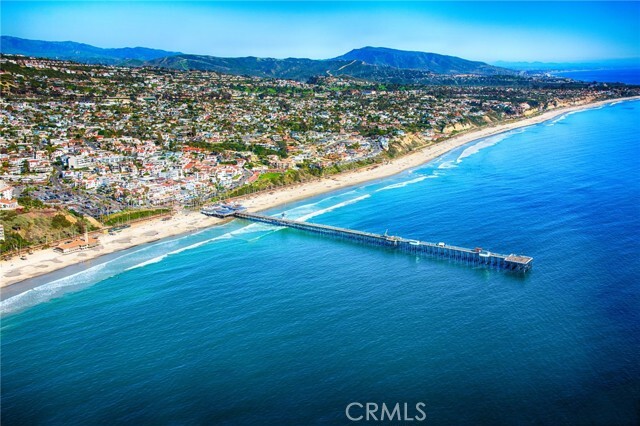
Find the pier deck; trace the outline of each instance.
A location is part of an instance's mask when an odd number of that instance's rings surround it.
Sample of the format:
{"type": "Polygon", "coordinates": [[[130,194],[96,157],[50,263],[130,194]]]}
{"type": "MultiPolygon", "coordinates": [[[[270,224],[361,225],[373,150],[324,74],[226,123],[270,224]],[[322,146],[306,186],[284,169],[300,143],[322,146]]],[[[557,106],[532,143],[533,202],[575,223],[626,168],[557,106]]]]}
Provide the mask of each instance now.
{"type": "Polygon", "coordinates": [[[533,257],[512,254],[504,255],[483,250],[479,248],[471,249],[449,245],[444,243],[430,243],[393,236],[383,235],[324,225],[305,222],[251,213],[244,211],[238,211],[233,213],[235,217],[256,222],[302,230],[322,235],[349,240],[365,244],[391,248],[409,253],[449,259],[469,264],[496,268],[501,270],[523,272],[529,271],[532,267],[533,257]]]}

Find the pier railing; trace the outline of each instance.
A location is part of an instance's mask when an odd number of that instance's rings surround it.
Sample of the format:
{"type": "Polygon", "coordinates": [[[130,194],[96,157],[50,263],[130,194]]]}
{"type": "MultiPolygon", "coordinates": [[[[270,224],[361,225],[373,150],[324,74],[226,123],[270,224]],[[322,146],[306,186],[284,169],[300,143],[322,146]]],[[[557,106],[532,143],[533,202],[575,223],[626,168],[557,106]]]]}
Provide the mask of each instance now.
{"type": "Polygon", "coordinates": [[[533,257],[519,255],[505,255],[478,249],[471,249],[449,245],[442,243],[433,243],[407,239],[395,236],[383,235],[330,226],[299,221],[245,212],[237,212],[232,215],[242,219],[278,226],[293,228],[331,237],[343,239],[365,244],[391,248],[409,253],[453,260],[473,265],[484,266],[509,271],[526,272],[532,268],[533,257]]]}

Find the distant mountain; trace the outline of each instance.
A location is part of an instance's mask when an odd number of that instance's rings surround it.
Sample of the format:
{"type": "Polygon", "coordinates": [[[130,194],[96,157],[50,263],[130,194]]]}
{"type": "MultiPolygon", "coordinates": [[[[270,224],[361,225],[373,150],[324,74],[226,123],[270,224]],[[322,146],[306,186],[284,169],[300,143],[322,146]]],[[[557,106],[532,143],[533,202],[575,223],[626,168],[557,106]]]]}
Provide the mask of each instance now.
{"type": "MultiPolygon", "coordinates": [[[[230,58],[196,55],[178,55],[170,57],[161,58],[146,62],[145,66],[182,70],[199,70],[214,71],[227,74],[252,76],[268,78],[278,78],[305,81],[318,76],[348,77],[375,82],[403,84],[449,84],[454,85],[469,84],[469,80],[459,79],[451,74],[437,74],[429,71],[412,69],[401,69],[388,66],[372,65],[356,60],[317,60],[294,58],[281,59],[252,57],[230,58]]],[[[489,85],[509,85],[522,83],[512,70],[504,75],[480,76],[474,83],[482,82],[489,85]]]]}
{"type": "Polygon", "coordinates": [[[378,47],[363,47],[365,48],[355,49],[341,56],[334,58],[334,60],[361,61],[368,64],[382,66],[387,66],[402,69],[407,69],[427,71],[439,74],[466,74],[489,75],[510,75],[515,74],[513,70],[492,66],[482,62],[468,60],[457,57],[423,52],[407,51],[378,47]]]}
{"type": "Polygon", "coordinates": [[[7,54],[17,54],[36,57],[77,61],[75,62],[120,65],[139,65],[146,61],[168,56],[177,55],[181,53],[140,47],[128,48],[100,48],[86,44],[68,41],[58,42],[31,40],[8,36],[0,36],[0,52],[7,54]]]}
{"type": "MultiPolygon", "coordinates": [[[[237,75],[244,75],[271,78],[280,78],[298,80],[306,80],[312,77],[321,76],[349,76],[366,79],[377,80],[387,80],[393,77],[406,77],[406,70],[399,70],[394,68],[374,66],[360,62],[333,60],[317,60],[298,58],[289,58],[283,59],[248,57],[230,58],[196,55],[178,55],[149,61],[144,65],[166,68],[184,70],[205,70],[237,75]]],[[[419,72],[420,77],[425,72],[419,72]]]]}
{"type": "Polygon", "coordinates": [[[199,55],[192,55],[140,47],[104,49],[85,44],[73,42],[54,42],[29,40],[3,35],[0,39],[0,52],[7,54],[18,54],[29,56],[76,61],[81,63],[156,67],[181,70],[204,70],[236,75],[244,75],[261,77],[290,79],[303,81],[320,76],[347,76],[364,80],[405,84],[466,84],[455,79],[454,74],[472,74],[493,79],[488,84],[511,84],[517,72],[455,57],[421,52],[410,52],[391,49],[368,47],[354,50],[338,58],[323,60],[316,60],[301,58],[289,58],[283,59],[248,57],[227,58],[199,55]]]}

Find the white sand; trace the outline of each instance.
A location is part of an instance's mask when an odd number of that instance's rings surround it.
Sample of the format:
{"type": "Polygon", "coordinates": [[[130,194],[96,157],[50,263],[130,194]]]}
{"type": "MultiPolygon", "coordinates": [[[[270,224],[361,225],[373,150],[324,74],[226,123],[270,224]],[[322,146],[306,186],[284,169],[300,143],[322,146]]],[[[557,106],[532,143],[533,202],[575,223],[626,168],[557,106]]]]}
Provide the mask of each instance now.
{"type": "Polygon", "coordinates": [[[138,223],[113,235],[105,234],[99,234],[100,246],[84,251],[67,254],[60,254],[51,249],[39,250],[30,255],[26,255],[27,260],[23,260],[16,256],[9,260],[0,262],[0,275],[2,279],[1,285],[2,287],[60,269],[64,267],[96,258],[100,256],[129,248],[138,245],[154,241],[159,239],[190,232],[223,222],[219,219],[203,216],[200,212],[179,212],[172,216],[169,220],[155,219],[138,223]]]}
{"type": "MultiPolygon", "coordinates": [[[[432,145],[382,165],[377,165],[310,182],[243,197],[239,201],[251,211],[259,211],[368,181],[390,176],[425,163],[453,149],[477,139],[542,122],[566,113],[595,107],[614,102],[619,100],[609,100],[553,110],[531,118],[466,133],[432,145]]],[[[100,235],[100,246],[83,252],[62,255],[50,249],[38,251],[31,255],[27,255],[27,260],[22,260],[16,257],[8,261],[0,261],[0,274],[2,287],[60,269],[64,267],[148,242],[209,227],[222,222],[221,220],[204,216],[198,212],[179,212],[167,221],[156,219],[136,224],[114,235],[100,235]]],[[[639,99],[639,97],[625,99],[639,99]]]]}

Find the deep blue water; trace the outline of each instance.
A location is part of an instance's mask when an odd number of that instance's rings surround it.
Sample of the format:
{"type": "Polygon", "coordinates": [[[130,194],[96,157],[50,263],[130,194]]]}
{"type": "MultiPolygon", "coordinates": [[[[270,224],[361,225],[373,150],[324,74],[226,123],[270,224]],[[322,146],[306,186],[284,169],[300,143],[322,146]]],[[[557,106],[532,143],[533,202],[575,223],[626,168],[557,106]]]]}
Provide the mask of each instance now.
{"type": "Polygon", "coordinates": [[[590,82],[621,83],[640,85],[640,69],[613,69],[611,70],[595,70],[577,71],[554,73],[553,74],[560,76],[582,81],[590,82]]]}
{"type": "Polygon", "coordinates": [[[426,165],[400,175],[284,207],[290,217],[356,229],[489,249],[496,252],[526,254],[535,257],[534,271],[524,276],[439,261],[318,237],[298,231],[236,221],[214,229],[140,248],[2,302],[2,424],[347,424],[344,409],[350,402],[425,403],[428,424],[638,424],[640,409],[640,143],[637,137],[640,102],[628,102],[567,115],[549,122],[475,142],[426,165]]]}

